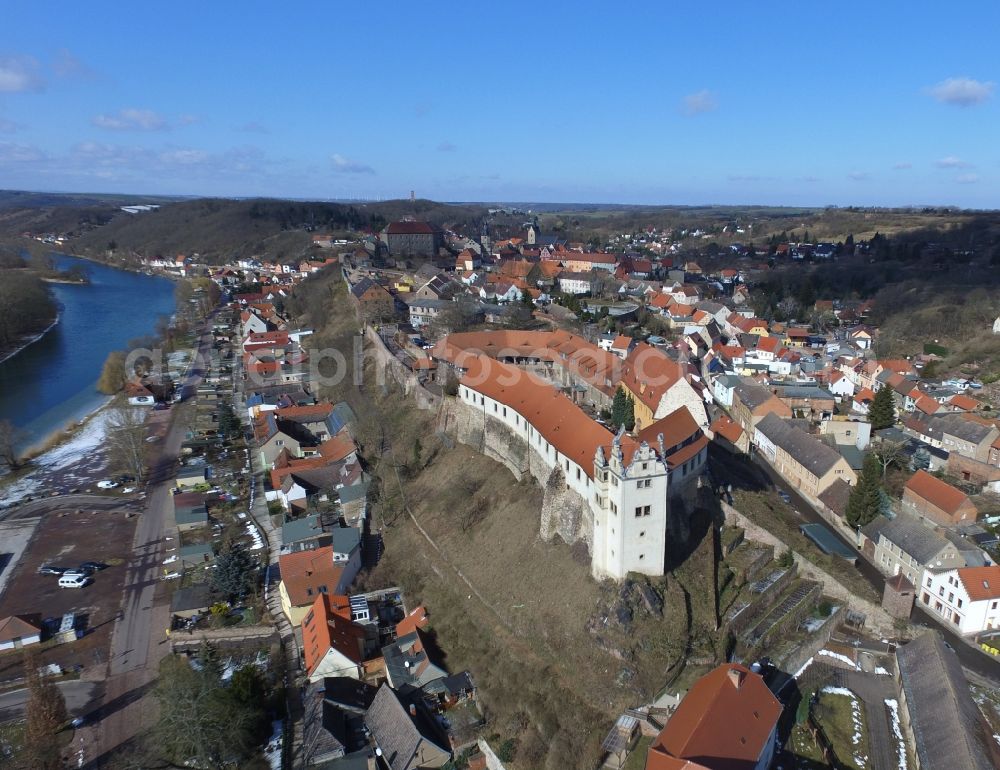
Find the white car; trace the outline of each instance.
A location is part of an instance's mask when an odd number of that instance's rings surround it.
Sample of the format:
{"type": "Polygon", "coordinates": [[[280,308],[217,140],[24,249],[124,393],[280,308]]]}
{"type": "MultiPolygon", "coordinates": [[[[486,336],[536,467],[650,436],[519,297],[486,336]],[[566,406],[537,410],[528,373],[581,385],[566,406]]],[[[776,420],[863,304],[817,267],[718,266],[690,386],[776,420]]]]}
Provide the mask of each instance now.
{"type": "Polygon", "coordinates": [[[87,585],[90,581],[90,579],[84,575],[79,573],[73,574],[66,573],[59,578],[58,584],[60,588],[81,588],[87,585]]]}
{"type": "Polygon", "coordinates": [[[113,489],[119,486],[118,482],[111,480],[103,480],[98,482],[96,486],[100,489],[113,489]]]}

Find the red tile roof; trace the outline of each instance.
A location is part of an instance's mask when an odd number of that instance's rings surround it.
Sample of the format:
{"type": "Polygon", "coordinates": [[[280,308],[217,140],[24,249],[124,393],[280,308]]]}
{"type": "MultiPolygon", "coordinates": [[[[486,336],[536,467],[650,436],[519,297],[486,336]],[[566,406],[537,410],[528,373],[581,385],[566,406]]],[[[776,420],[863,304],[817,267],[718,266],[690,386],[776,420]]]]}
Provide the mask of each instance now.
{"type": "Polygon", "coordinates": [[[977,400],[963,394],[960,394],[953,397],[948,403],[958,409],[965,411],[976,411],[981,408],[982,404],[977,400]]]}
{"type": "Polygon", "coordinates": [[[483,355],[467,356],[462,363],[466,369],[461,384],[513,409],[530,423],[539,434],[560,453],[582,468],[589,477],[593,478],[594,460],[598,446],[609,446],[613,438],[611,432],[591,419],[573,402],[550,384],[516,367],[489,358],[483,355]]]}
{"type": "Polygon", "coordinates": [[[428,622],[426,610],[422,605],[412,610],[405,618],[396,625],[397,638],[404,636],[426,626],[428,622]]]}
{"type": "Polygon", "coordinates": [[[684,376],[681,366],[660,350],[640,341],[626,358],[621,382],[640,400],[655,413],[663,395],[684,376]]]}
{"type": "Polygon", "coordinates": [[[905,488],[933,505],[949,514],[955,514],[961,506],[969,500],[968,496],[960,490],[941,480],[923,470],[919,470],[905,483],[905,488]]]}
{"type": "Polygon", "coordinates": [[[1000,598],[1000,566],[994,565],[985,567],[973,567],[957,569],[957,575],[969,596],[970,601],[979,601],[1000,598]]]}
{"type": "Polygon", "coordinates": [[[330,649],[335,649],[352,661],[358,663],[362,662],[362,647],[365,637],[365,630],[351,621],[349,599],[345,596],[333,596],[322,594],[313,602],[312,611],[305,616],[302,625],[302,636],[303,652],[306,670],[311,675],[330,649]]]}
{"type": "Polygon", "coordinates": [[[649,749],[646,770],[672,770],[685,767],[688,760],[693,768],[704,766],[717,770],[735,770],[754,766],[765,750],[782,711],[782,706],[759,677],[740,664],[723,664],[698,680],[687,694],[649,749]]]}
{"type": "Polygon", "coordinates": [[[280,555],[279,560],[280,575],[292,606],[304,606],[314,602],[316,596],[324,592],[333,593],[336,589],[343,572],[343,567],[333,563],[333,546],[326,546],[318,549],[301,551],[280,555]]]}
{"type": "Polygon", "coordinates": [[[743,429],[729,417],[725,416],[721,416],[716,421],[711,424],[710,429],[715,435],[720,436],[735,445],[740,441],[744,434],[743,429]]]}

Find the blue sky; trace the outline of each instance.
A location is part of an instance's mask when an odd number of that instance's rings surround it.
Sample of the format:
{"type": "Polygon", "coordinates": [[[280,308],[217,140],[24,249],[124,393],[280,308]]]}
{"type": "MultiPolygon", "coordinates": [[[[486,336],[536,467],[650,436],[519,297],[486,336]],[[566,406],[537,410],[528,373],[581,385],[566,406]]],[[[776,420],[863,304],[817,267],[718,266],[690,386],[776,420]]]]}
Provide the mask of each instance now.
{"type": "Polygon", "coordinates": [[[995,52],[1000,3],[974,0],[960,4],[843,2],[836,5],[795,2],[357,3],[104,3],[7,3],[0,35],[0,187],[43,190],[330,198],[419,196],[443,200],[838,205],[950,204],[984,208],[1000,207],[1000,59],[995,52]]]}

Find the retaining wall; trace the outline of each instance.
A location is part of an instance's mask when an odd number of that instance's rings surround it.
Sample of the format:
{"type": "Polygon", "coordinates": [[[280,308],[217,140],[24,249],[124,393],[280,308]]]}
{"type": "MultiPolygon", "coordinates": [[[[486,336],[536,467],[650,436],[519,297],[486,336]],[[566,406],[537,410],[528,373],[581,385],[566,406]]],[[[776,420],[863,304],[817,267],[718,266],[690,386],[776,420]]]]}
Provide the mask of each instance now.
{"type": "MultiPolygon", "coordinates": [[[[825,594],[842,602],[850,608],[867,615],[866,626],[881,635],[894,635],[894,621],[882,607],[872,602],[858,597],[831,575],[798,553],[793,550],[792,554],[798,569],[799,577],[815,580],[823,585],[825,594]]],[[[774,546],[779,552],[789,547],[783,541],[723,501],[721,501],[726,523],[742,527],[747,538],[774,546]]]]}

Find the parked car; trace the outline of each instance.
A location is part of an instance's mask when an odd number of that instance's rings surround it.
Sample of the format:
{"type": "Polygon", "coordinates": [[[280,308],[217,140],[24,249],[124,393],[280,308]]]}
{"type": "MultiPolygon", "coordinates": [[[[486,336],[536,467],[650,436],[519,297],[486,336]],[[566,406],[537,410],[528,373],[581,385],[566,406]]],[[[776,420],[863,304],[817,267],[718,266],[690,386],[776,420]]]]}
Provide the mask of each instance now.
{"type": "Polygon", "coordinates": [[[108,565],[102,562],[88,561],[81,564],[77,569],[80,572],[86,574],[92,574],[95,572],[105,569],[108,565]]]}
{"type": "Polygon", "coordinates": [[[52,575],[60,576],[69,570],[69,568],[50,565],[43,565],[38,570],[39,574],[52,575]]]}
{"type": "Polygon", "coordinates": [[[115,481],[111,480],[103,480],[98,482],[96,486],[100,489],[113,489],[118,487],[119,483],[115,481]]]}
{"type": "Polygon", "coordinates": [[[90,578],[81,574],[65,574],[59,578],[58,584],[60,588],[81,588],[85,586],[90,582],[90,578]]]}

